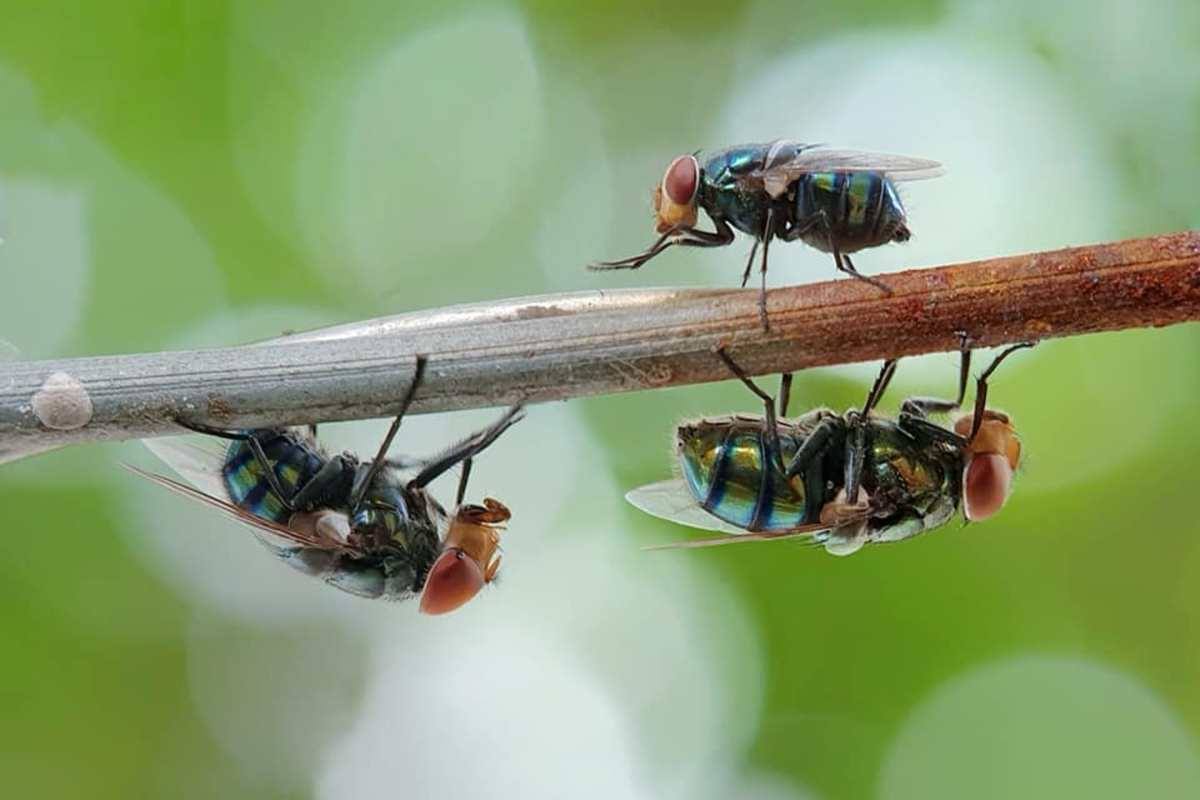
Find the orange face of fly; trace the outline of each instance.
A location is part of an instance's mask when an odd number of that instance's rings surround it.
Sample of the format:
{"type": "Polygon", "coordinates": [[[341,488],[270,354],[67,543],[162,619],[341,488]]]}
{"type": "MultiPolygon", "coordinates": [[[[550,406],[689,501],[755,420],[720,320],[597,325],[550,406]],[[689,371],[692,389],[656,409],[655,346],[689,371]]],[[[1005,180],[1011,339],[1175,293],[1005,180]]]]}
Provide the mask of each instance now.
{"type": "Polygon", "coordinates": [[[657,232],[665,233],[675,228],[693,227],[697,220],[697,198],[699,187],[699,163],[693,155],[683,155],[674,159],[668,167],[659,185],[654,189],[653,198],[657,232]]]}
{"type": "Polygon", "coordinates": [[[487,497],[482,505],[464,505],[457,510],[444,539],[442,552],[430,570],[421,596],[420,611],[429,614],[442,614],[455,610],[470,600],[488,583],[495,580],[501,561],[499,553],[500,539],[499,531],[511,515],[508,509],[498,501],[487,497]]]}
{"type": "MultiPolygon", "coordinates": [[[[1009,495],[1013,475],[1019,464],[1021,449],[1021,442],[1006,413],[990,410],[985,410],[979,430],[968,444],[962,480],[964,517],[971,522],[986,519],[1000,510],[1009,495]]],[[[964,437],[970,435],[973,420],[971,415],[965,415],[955,422],[954,431],[964,437]]]]}

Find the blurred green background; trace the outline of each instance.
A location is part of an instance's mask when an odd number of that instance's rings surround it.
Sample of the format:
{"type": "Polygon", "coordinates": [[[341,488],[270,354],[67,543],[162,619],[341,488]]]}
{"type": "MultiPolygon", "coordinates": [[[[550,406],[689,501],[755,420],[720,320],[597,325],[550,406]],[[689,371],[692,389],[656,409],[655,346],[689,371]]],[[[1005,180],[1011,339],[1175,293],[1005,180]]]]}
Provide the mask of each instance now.
{"type": "MultiPolygon", "coordinates": [[[[1200,527],[1192,504],[1200,334],[1192,325],[1049,342],[1004,364],[990,398],[1014,416],[1029,455],[1011,502],[997,519],[839,560],[789,543],[646,555],[638,546],[690,535],[625,506],[622,491],[669,474],[669,430],[682,417],[758,408],[741,387],[723,384],[538,407],[479,463],[472,491],[502,497],[513,509],[502,584],[453,618],[421,619],[411,607],[375,607],[286,573],[236,528],[119,470],[121,459],[154,466],[137,443],[61,451],[0,469],[6,534],[0,542],[0,772],[11,796],[925,798],[1199,796],[1200,527]]],[[[667,254],[636,275],[590,275],[585,261],[630,254],[651,240],[648,191],[677,153],[782,136],[942,159],[947,177],[905,188],[914,241],[860,256],[869,272],[1200,227],[1200,8],[1193,2],[706,2],[442,3],[419,9],[398,2],[156,2],[0,3],[0,353],[36,358],[231,344],[297,329],[455,302],[615,285],[734,284],[747,247],[667,254]]],[[[858,404],[876,364],[798,375],[793,406],[858,404]]],[[[894,410],[904,393],[948,394],[956,374],[953,356],[906,361],[885,406],[894,410]]],[[[399,446],[427,452],[489,419],[486,413],[415,419],[399,446]]],[[[774,283],[832,278],[828,257],[796,245],[772,250],[774,283]]],[[[380,424],[330,426],[331,441],[370,450],[380,424]]]]}

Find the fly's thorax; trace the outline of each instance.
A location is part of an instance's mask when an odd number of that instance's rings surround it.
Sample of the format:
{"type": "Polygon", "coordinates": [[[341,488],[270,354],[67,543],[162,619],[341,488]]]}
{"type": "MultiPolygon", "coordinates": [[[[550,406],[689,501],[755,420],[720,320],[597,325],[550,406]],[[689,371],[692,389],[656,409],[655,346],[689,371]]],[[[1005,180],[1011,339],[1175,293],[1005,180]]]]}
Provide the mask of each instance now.
{"type": "Polygon", "coordinates": [[[712,155],[704,163],[701,169],[701,183],[698,200],[710,215],[725,219],[733,228],[753,236],[761,236],[766,224],[767,212],[772,200],[762,189],[747,188],[742,179],[750,173],[761,168],[771,145],[753,144],[726,149],[712,155]]]}
{"type": "Polygon", "coordinates": [[[396,600],[411,597],[416,590],[417,574],[411,563],[402,559],[387,559],[375,561],[355,560],[343,557],[339,559],[323,580],[345,592],[369,599],[383,598],[396,600]]]}
{"type": "Polygon", "coordinates": [[[355,557],[324,548],[298,547],[282,549],[277,553],[284,563],[302,573],[320,580],[344,592],[366,599],[404,600],[411,597],[419,590],[421,576],[416,565],[407,559],[396,557],[371,558],[355,557]]]}
{"type": "Polygon", "coordinates": [[[880,542],[895,542],[910,538],[942,526],[952,518],[957,510],[957,494],[949,492],[930,496],[922,507],[903,510],[885,518],[871,520],[868,530],[869,541],[880,542]]]}
{"type": "Polygon", "coordinates": [[[713,153],[706,158],[701,167],[706,183],[715,187],[731,187],[739,183],[742,179],[763,167],[772,148],[772,143],[754,143],[729,147],[713,153]]]}
{"type": "Polygon", "coordinates": [[[921,442],[908,435],[892,420],[872,418],[868,430],[868,448],[864,472],[864,481],[881,499],[886,498],[896,507],[919,507],[922,511],[932,498],[953,493],[957,470],[961,464],[961,454],[939,442],[921,442]]]}
{"type": "Polygon", "coordinates": [[[958,448],[937,440],[920,440],[908,434],[894,420],[871,417],[867,431],[867,448],[862,483],[872,496],[873,514],[867,529],[867,540],[874,542],[893,542],[903,540],[944,525],[957,511],[960,495],[960,478],[963,456],[958,448]]]}
{"type": "MultiPolygon", "coordinates": [[[[804,175],[797,182],[794,198],[794,224],[807,227],[810,222],[823,214],[828,221],[840,249],[844,252],[852,252],[896,241],[906,241],[910,236],[905,220],[905,212],[894,183],[880,172],[857,171],[853,172],[818,172],[804,175]]],[[[814,224],[802,238],[809,245],[827,252],[832,250],[827,230],[820,224],[814,224]]]]}
{"type": "Polygon", "coordinates": [[[419,527],[413,521],[420,522],[420,508],[415,510],[418,518],[414,521],[414,511],[409,493],[394,473],[388,469],[377,474],[371,484],[350,514],[350,522],[354,533],[366,541],[379,545],[385,543],[402,549],[412,546],[412,538],[419,527]]]}

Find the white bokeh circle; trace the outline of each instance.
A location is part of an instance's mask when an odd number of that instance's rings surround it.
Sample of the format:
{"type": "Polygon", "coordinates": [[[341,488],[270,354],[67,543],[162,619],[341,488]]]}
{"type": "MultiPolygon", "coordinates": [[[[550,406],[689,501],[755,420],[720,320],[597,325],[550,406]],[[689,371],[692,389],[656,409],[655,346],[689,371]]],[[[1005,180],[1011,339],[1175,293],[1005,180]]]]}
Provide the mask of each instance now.
{"type": "Polygon", "coordinates": [[[883,764],[878,787],[879,800],[959,798],[1067,797],[1110,798],[1149,797],[1192,797],[1200,795],[1200,765],[1195,740],[1165,702],[1130,675],[1101,664],[1080,659],[1046,656],[1022,656],[980,668],[939,686],[904,722],[883,764]]]}
{"type": "Polygon", "coordinates": [[[544,137],[544,114],[541,85],[531,45],[520,18],[506,11],[475,12],[413,33],[380,58],[359,83],[348,109],[339,197],[330,198],[330,208],[337,211],[350,263],[363,280],[395,286],[398,275],[427,270],[433,275],[452,253],[466,253],[497,224],[519,188],[529,180],[544,137]]]}

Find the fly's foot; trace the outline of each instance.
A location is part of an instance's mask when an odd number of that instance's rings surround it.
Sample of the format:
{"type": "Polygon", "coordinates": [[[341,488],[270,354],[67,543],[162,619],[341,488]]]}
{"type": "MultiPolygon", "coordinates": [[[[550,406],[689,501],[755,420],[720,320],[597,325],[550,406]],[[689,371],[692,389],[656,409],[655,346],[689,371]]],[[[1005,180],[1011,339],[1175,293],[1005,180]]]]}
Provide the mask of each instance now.
{"type": "Polygon", "coordinates": [[[844,488],[839,490],[834,499],[828,502],[822,507],[819,517],[819,522],[832,528],[837,528],[861,521],[870,515],[871,507],[871,500],[865,489],[860,489],[858,502],[848,503],[844,488]]]}

